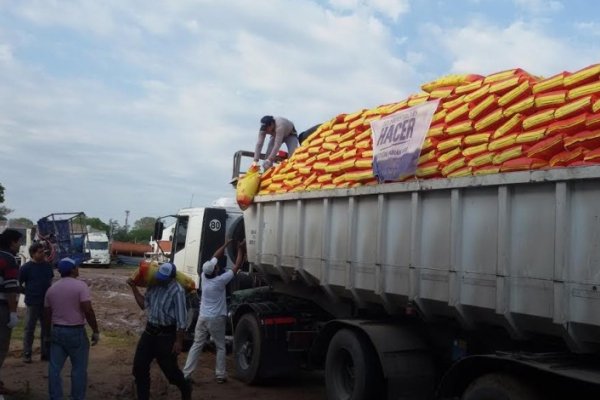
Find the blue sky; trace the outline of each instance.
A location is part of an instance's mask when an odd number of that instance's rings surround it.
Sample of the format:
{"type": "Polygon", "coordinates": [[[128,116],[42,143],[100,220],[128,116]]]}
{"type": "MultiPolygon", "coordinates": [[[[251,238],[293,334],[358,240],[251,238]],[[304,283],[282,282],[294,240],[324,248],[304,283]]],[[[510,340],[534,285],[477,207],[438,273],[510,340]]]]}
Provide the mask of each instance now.
{"type": "Polygon", "coordinates": [[[485,74],[518,66],[538,75],[551,75],[566,69],[572,71],[600,61],[600,3],[594,1],[524,0],[336,0],[180,1],[114,0],[0,0],[0,155],[0,181],[6,188],[6,206],[15,210],[9,217],[25,217],[35,220],[53,212],[80,211],[108,222],[109,217],[123,223],[124,210],[131,210],[130,222],[143,217],[170,214],[182,207],[209,205],[215,198],[234,195],[229,185],[232,155],[237,149],[253,149],[260,117],[266,114],[286,116],[301,130],[340,114],[399,100],[419,90],[419,85],[446,73],[463,72],[485,74]]]}

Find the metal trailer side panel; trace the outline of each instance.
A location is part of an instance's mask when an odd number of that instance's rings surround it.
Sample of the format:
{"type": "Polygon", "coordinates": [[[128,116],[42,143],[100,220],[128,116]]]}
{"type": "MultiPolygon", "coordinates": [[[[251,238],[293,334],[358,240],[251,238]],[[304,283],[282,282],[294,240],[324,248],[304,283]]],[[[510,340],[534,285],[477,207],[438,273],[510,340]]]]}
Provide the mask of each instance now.
{"type": "Polygon", "coordinates": [[[245,212],[250,261],[259,268],[286,281],[300,276],[309,284],[319,284],[331,295],[353,298],[359,306],[369,302],[381,303],[390,313],[410,301],[417,305],[426,318],[441,314],[457,317],[467,327],[482,320],[505,326],[516,338],[532,332],[563,336],[575,351],[588,351],[600,343],[600,223],[600,167],[586,167],[475,177],[382,185],[352,189],[258,197],[256,204],[245,212]]]}

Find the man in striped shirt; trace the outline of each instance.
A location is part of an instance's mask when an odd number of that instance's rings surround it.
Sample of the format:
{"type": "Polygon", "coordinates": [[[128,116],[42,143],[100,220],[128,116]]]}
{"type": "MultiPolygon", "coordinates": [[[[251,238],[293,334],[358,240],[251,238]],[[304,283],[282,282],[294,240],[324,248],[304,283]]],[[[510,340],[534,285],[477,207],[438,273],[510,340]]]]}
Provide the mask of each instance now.
{"type": "Polygon", "coordinates": [[[135,378],[138,400],[148,400],[150,389],[150,366],[153,360],[156,359],[163,373],[170,383],[180,388],[182,400],[191,400],[192,385],[185,378],[177,363],[177,356],[182,351],[184,334],[186,328],[187,318],[185,295],[184,290],[176,280],[176,268],[174,264],[164,263],[159,268],[155,276],[157,284],[149,287],[143,296],[131,278],[127,282],[132,289],[136,301],[140,308],[147,310],[147,324],[137,346],[133,364],[133,374],[135,378]]]}
{"type": "MultiPolygon", "coordinates": [[[[17,309],[17,299],[19,289],[18,280],[18,268],[15,257],[19,249],[22,238],[22,234],[14,229],[7,229],[0,234],[0,369],[8,353],[12,330],[18,324],[17,309]]],[[[12,392],[5,388],[3,382],[0,380],[0,394],[9,394],[12,392]]]]}

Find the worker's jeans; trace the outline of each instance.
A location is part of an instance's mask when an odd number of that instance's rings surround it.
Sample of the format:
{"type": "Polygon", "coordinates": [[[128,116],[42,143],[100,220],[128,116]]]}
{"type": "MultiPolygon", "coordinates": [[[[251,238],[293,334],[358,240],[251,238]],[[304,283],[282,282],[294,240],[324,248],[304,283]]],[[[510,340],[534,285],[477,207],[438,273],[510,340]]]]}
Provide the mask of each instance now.
{"type": "Polygon", "coordinates": [[[190,349],[188,355],[183,371],[186,378],[190,377],[197,365],[198,360],[203,347],[210,335],[212,337],[216,347],[216,363],[215,372],[216,378],[226,378],[226,351],[225,344],[226,316],[222,316],[210,318],[200,316],[195,327],[194,343],[190,349]]]}
{"type": "Polygon", "coordinates": [[[67,327],[54,325],[51,332],[50,356],[49,361],[49,396],[51,400],[63,400],[63,394],[61,372],[68,356],[70,360],[71,364],[71,400],[82,400],[85,398],[87,383],[87,370],[89,351],[89,343],[84,326],[67,327]]]}
{"type": "Polygon", "coordinates": [[[146,400],[150,399],[150,365],[155,358],[163,373],[170,383],[178,387],[182,394],[182,399],[191,399],[191,385],[185,381],[184,376],[179,367],[177,361],[177,355],[172,352],[176,337],[175,325],[172,329],[164,327],[157,327],[155,332],[150,332],[148,326],[142,334],[138,343],[134,357],[132,372],[135,378],[138,400],[146,400]]]}
{"type": "Polygon", "coordinates": [[[40,340],[41,342],[41,354],[43,358],[47,358],[48,354],[47,344],[45,340],[47,334],[46,329],[43,323],[43,305],[28,305],[26,313],[23,343],[23,354],[30,357],[32,353],[32,346],[34,339],[35,329],[38,321],[40,322],[41,330],[40,340]]]}
{"type": "MultiPolygon", "coordinates": [[[[283,143],[285,143],[287,147],[288,153],[288,158],[290,158],[293,154],[299,145],[299,143],[298,136],[294,134],[295,135],[290,134],[283,139],[283,143]]],[[[271,150],[273,147],[275,143],[275,135],[272,135],[269,144],[267,148],[267,158],[270,154],[271,150]]]]}
{"type": "Polygon", "coordinates": [[[0,302],[0,370],[8,353],[12,331],[7,325],[9,321],[9,312],[8,305],[4,302],[0,302]]]}

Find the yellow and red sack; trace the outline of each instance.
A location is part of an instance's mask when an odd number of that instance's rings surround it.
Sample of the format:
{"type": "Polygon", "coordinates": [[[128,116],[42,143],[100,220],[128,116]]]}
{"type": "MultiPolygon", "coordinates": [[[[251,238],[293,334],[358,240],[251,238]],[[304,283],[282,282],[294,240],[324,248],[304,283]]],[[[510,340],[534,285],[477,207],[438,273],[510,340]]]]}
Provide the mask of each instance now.
{"type": "Polygon", "coordinates": [[[548,164],[552,167],[566,166],[576,161],[583,161],[584,157],[587,152],[586,148],[580,147],[573,150],[561,152],[555,155],[550,159],[548,164]]]}
{"type": "Polygon", "coordinates": [[[545,160],[533,158],[525,157],[521,157],[519,158],[515,158],[504,162],[500,168],[501,172],[508,172],[526,170],[532,170],[542,168],[548,164],[545,160]]]}
{"type": "Polygon", "coordinates": [[[549,160],[564,149],[563,144],[563,134],[559,134],[554,136],[547,138],[536,144],[531,147],[527,152],[527,157],[532,158],[536,158],[540,159],[549,160]]]}
{"type": "Polygon", "coordinates": [[[564,87],[563,83],[566,76],[572,75],[568,72],[564,71],[560,73],[548,78],[539,81],[532,86],[532,92],[535,94],[540,93],[544,93],[549,91],[562,89],[564,87]]]}
{"type": "Polygon", "coordinates": [[[600,163],[600,147],[596,149],[592,150],[585,154],[584,159],[585,162],[596,163],[600,163]]]}
{"type": "MultiPolygon", "coordinates": [[[[131,278],[137,287],[149,287],[157,284],[157,281],[155,277],[157,270],[158,272],[159,264],[155,261],[150,261],[142,260],[139,264],[138,268],[132,273],[131,278]]],[[[175,280],[188,292],[195,290],[196,286],[193,279],[180,271],[177,270],[175,280]]]]}
{"type": "Polygon", "coordinates": [[[578,147],[582,147],[589,150],[593,150],[600,147],[600,130],[596,130],[594,131],[584,131],[576,134],[570,137],[566,137],[564,140],[564,146],[566,150],[573,150],[578,147]]]}
{"type": "Polygon", "coordinates": [[[260,187],[260,182],[261,178],[258,166],[252,166],[242,178],[238,181],[236,189],[236,199],[240,209],[245,210],[252,204],[254,197],[258,192],[260,187]]]}
{"type": "Polygon", "coordinates": [[[474,74],[450,74],[452,75],[447,75],[430,82],[426,83],[421,86],[421,89],[426,92],[431,93],[432,91],[440,88],[449,87],[459,86],[473,82],[483,78],[483,76],[474,74]]]}

